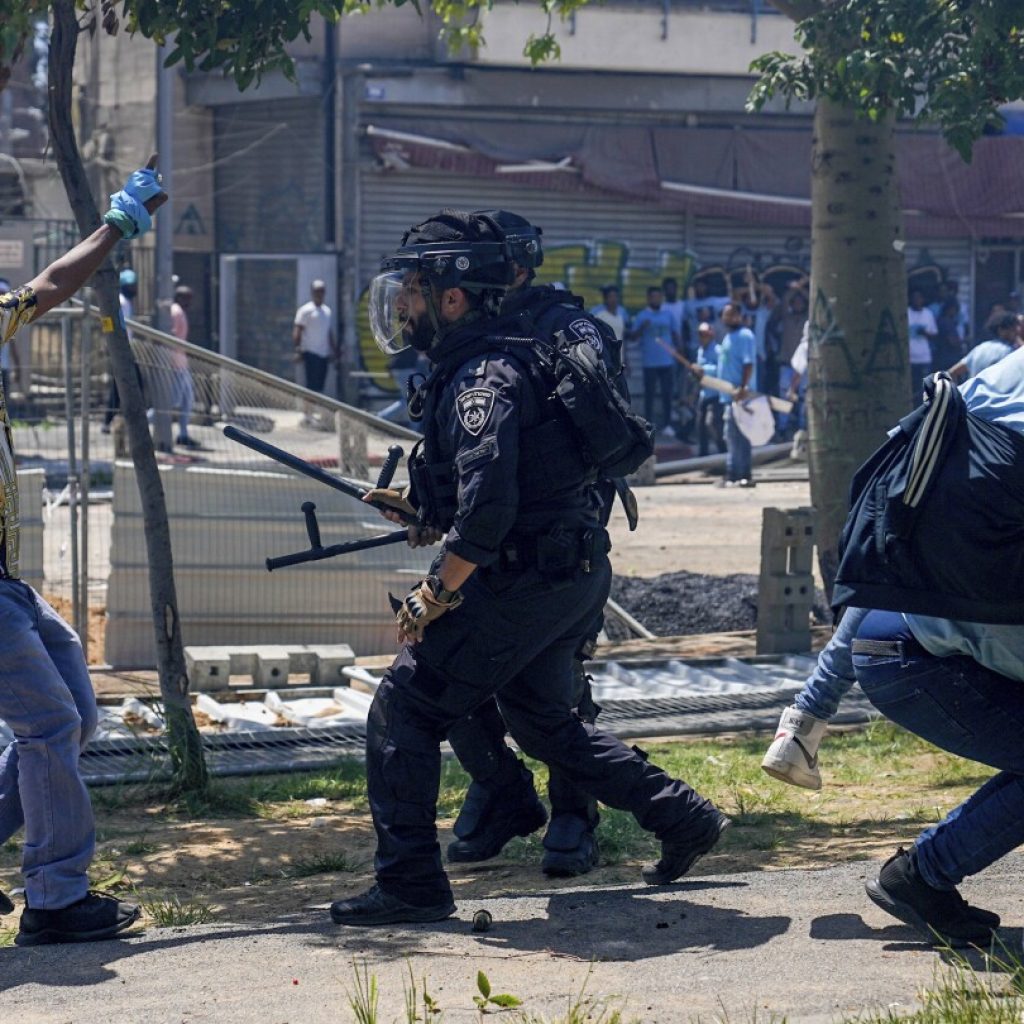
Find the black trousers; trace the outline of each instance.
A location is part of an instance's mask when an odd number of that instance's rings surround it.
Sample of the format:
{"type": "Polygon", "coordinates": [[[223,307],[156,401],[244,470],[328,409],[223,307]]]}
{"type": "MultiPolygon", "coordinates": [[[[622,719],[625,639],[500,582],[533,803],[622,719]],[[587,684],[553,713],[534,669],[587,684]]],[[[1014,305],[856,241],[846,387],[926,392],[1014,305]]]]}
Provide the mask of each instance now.
{"type": "Polygon", "coordinates": [[[698,430],[699,456],[705,456],[709,454],[709,440],[713,439],[718,453],[726,451],[723,426],[723,413],[725,407],[716,393],[715,394],[709,397],[701,397],[698,408],[698,430]]]}
{"type": "Polygon", "coordinates": [[[675,370],[673,365],[657,367],[643,367],[644,400],[645,418],[659,428],[664,428],[670,424],[672,416],[673,393],[675,370]],[[654,409],[654,394],[656,389],[659,393],[661,402],[661,418],[655,418],[654,409]]]}
{"type": "MultiPolygon", "coordinates": [[[[448,734],[448,741],[466,772],[478,783],[492,782],[500,786],[505,779],[518,781],[518,760],[505,741],[507,728],[495,698],[490,698],[474,711],[454,725],[448,734]]],[[[594,823],[597,817],[596,801],[555,766],[549,770],[548,792],[553,817],[570,813],[594,823]]],[[[600,709],[595,704],[580,652],[577,650],[572,666],[574,682],[571,699],[575,714],[584,722],[595,723],[600,709]]],[[[603,623],[603,613],[584,638],[584,645],[597,638],[603,623]]]]}
{"type": "Polygon", "coordinates": [[[575,654],[607,598],[611,573],[607,558],[595,559],[592,570],[555,583],[544,579],[534,569],[513,573],[477,571],[463,587],[464,604],[430,625],[421,644],[404,646],[382,681],[369,712],[367,731],[368,794],[378,841],[375,865],[378,884],[386,891],[414,905],[432,905],[450,898],[451,888],[442,866],[435,822],[440,770],[440,743],[456,722],[494,695],[511,733],[523,751],[561,770],[576,786],[612,807],[632,811],[641,826],[661,837],[701,824],[711,805],[684,783],[672,779],[637,752],[573,714],[575,654]]]}
{"type": "Polygon", "coordinates": [[[305,385],[308,389],[319,393],[323,392],[329,365],[328,358],[309,352],[302,352],[305,374],[305,385]]]}

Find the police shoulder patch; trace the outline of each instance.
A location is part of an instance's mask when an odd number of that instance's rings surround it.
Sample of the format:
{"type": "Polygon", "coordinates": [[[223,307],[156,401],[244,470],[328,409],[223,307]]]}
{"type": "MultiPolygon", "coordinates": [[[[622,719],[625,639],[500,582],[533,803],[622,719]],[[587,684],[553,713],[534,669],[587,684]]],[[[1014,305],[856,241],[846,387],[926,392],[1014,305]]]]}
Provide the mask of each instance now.
{"type": "Polygon", "coordinates": [[[470,434],[474,436],[480,435],[488,421],[496,399],[496,393],[494,389],[487,387],[475,387],[462,392],[456,399],[456,411],[462,427],[470,434]]]}
{"type": "Polygon", "coordinates": [[[603,342],[599,329],[591,322],[583,317],[572,322],[569,327],[569,331],[574,335],[576,339],[584,342],[591,346],[599,355],[603,352],[603,342]]]}

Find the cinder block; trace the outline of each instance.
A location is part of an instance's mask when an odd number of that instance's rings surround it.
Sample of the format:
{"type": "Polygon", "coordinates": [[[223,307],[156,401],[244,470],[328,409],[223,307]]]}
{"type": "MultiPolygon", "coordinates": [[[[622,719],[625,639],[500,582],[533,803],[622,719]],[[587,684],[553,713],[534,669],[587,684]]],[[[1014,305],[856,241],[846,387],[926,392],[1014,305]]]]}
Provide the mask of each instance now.
{"type": "Polygon", "coordinates": [[[316,654],[316,666],[312,679],[313,684],[323,686],[340,684],[344,680],[343,669],[354,664],[355,656],[353,649],[347,644],[329,644],[308,647],[316,654]]]}
{"type": "Polygon", "coordinates": [[[255,654],[256,666],[253,678],[257,685],[270,687],[284,684],[288,681],[290,665],[289,651],[285,646],[269,645],[257,648],[255,654]]]}
{"type": "Polygon", "coordinates": [[[230,654],[228,649],[223,647],[200,647],[184,647],[186,669],[191,689],[197,691],[217,689],[228,685],[230,674],[230,654]]]}

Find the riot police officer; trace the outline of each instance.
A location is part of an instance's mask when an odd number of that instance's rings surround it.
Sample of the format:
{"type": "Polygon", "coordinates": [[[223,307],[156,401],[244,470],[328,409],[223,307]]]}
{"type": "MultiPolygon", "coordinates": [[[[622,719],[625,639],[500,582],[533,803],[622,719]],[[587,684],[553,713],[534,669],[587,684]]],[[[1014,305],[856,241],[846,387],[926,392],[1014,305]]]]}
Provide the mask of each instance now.
{"type": "Polygon", "coordinates": [[[606,601],[611,577],[608,536],[597,520],[591,493],[594,474],[566,423],[554,414],[535,349],[536,339],[494,335],[499,306],[514,274],[507,246],[491,225],[478,216],[446,210],[410,230],[370,287],[370,320],[376,341],[387,352],[411,344],[428,353],[435,366],[422,389],[424,438],[409,460],[413,492],[395,505],[418,510],[410,541],[419,542],[423,529],[447,534],[431,573],[395,605],[402,647],[375,695],[366,726],[368,795],[377,835],[376,884],[366,893],[331,905],[335,923],[361,925],[440,920],[455,912],[451,889],[442,866],[435,821],[442,739],[456,722],[493,695],[516,742],[528,755],[542,758],[607,805],[631,811],[662,843],[661,859],[643,869],[646,881],[660,885],[678,878],[714,846],[728,821],[711,803],[614,738],[573,715],[572,658],[606,601]]]}
{"type": "MultiPolygon", "coordinates": [[[[454,825],[455,840],[448,846],[448,859],[453,862],[476,862],[493,858],[515,836],[529,834],[544,824],[548,814],[537,796],[529,770],[516,758],[505,742],[506,725],[493,698],[454,726],[447,739],[472,780],[467,797],[454,825]]],[[[524,218],[505,210],[477,211],[504,240],[515,267],[513,281],[501,307],[502,329],[514,334],[533,335],[552,342],[560,332],[571,341],[585,341],[601,355],[610,376],[628,400],[619,341],[608,327],[585,313],[582,300],[568,292],[532,284],[536,270],[543,262],[541,231],[524,218]]],[[[552,808],[551,819],[543,841],[542,871],[551,876],[574,876],[587,872],[598,863],[599,851],[595,830],[599,820],[597,802],[554,767],[550,771],[548,793],[552,808]]],[[[600,614],[577,652],[574,668],[575,690],[573,706],[583,720],[594,723],[601,708],[594,702],[583,663],[592,652],[604,620],[600,614]]],[[[601,501],[600,520],[603,527],[608,521],[616,493],[616,484],[604,480],[595,490],[601,501]]],[[[631,500],[624,481],[617,482],[627,501],[631,500]]]]}

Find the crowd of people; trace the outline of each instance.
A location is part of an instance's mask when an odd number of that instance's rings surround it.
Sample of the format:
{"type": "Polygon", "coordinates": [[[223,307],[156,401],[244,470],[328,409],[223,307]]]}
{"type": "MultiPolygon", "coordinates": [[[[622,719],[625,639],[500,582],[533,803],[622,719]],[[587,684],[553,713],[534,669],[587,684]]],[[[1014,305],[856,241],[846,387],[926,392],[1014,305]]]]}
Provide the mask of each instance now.
{"type": "MultiPolygon", "coordinates": [[[[776,411],[776,441],[804,438],[806,426],[807,339],[809,304],[807,277],[793,278],[780,295],[748,267],[730,295],[710,295],[707,283],[697,278],[682,299],[677,279],[669,277],[647,289],[645,308],[631,314],[622,304],[619,287],[610,283],[601,289],[603,302],[590,310],[594,317],[605,322],[625,344],[626,363],[641,368],[643,413],[666,440],[676,439],[696,445],[700,456],[744,446],[742,437],[730,436],[730,413],[733,397],[697,384],[702,374],[793,403],[792,412],[776,411]]],[[[909,294],[907,313],[909,333],[908,353],[913,404],[919,404],[924,378],[937,370],[949,371],[957,382],[972,376],[1014,350],[1024,339],[1024,318],[1018,310],[1017,292],[990,308],[973,347],[969,308],[955,280],[945,279],[934,290],[931,303],[923,288],[913,287],[909,294]]],[[[727,471],[725,485],[751,486],[745,450],[727,471]]]]}

